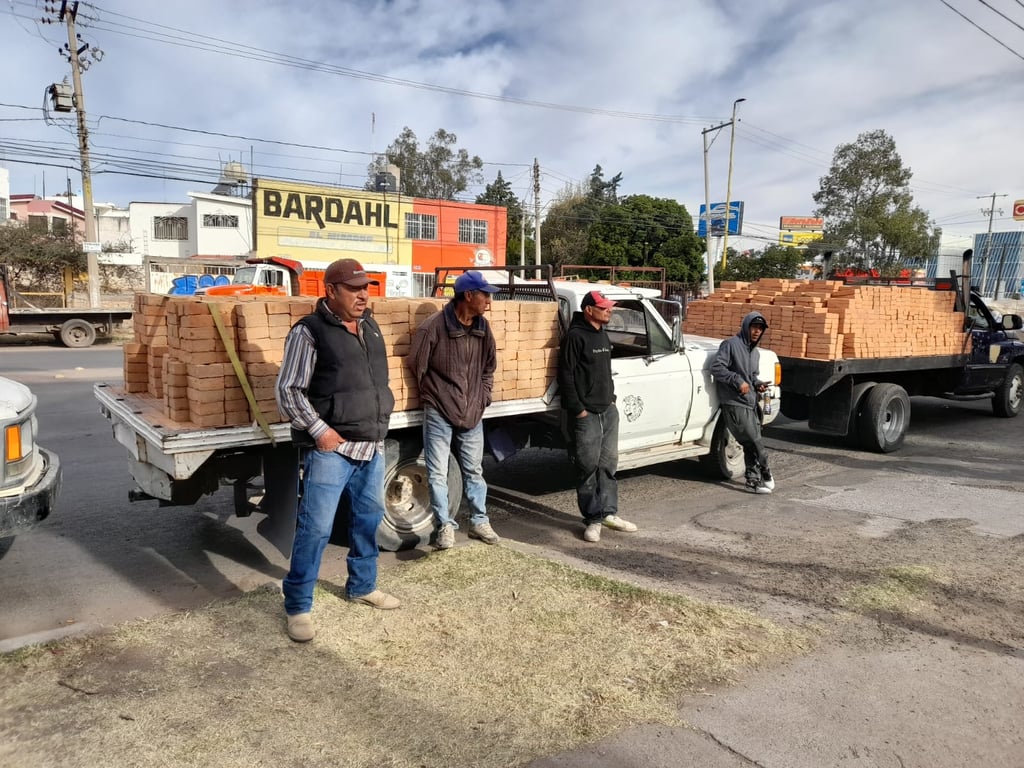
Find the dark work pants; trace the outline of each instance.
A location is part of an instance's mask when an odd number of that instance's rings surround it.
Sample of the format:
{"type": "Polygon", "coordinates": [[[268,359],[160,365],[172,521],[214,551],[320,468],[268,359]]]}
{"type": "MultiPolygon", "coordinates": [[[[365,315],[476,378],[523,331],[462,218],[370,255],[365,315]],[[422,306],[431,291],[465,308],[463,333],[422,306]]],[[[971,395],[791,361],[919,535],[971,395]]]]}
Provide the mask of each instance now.
{"type": "Polygon", "coordinates": [[[758,410],[754,409],[727,405],[723,405],[722,412],[726,421],[726,426],[744,450],[745,474],[747,480],[760,480],[760,470],[768,468],[768,455],[762,438],[761,419],[758,410]]]}
{"type": "Polygon", "coordinates": [[[603,413],[588,412],[587,416],[580,418],[568,413],[570,437],[569,456],[576,470],[577,480],[577,498],[580,511],[586,524],[597,523],[609,515],[617,515],[617,481],[615,477],[618,458],[618,430],[619,420],[617,408],[614,403],[603,413]]]}

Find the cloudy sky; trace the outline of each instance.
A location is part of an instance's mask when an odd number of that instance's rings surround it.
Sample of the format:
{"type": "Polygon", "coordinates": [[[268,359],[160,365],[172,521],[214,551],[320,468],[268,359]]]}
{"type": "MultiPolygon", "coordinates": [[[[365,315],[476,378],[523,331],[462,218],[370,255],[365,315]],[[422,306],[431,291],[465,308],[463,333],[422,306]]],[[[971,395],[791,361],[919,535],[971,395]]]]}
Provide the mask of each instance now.
{"type": "MultiPolygon", "coordinates": [[[[620,193],[675,198],[695,215],[704,197],[702,129],[729,120],[734,100],[739,99],[731,198],[746,203],[743,247],[776,240],[779,216],[810,215],[819,178],[827,172],[835,146],[879,127],[892,135],[905,164],[912,168],[914,198],[946,232],[946,246],[959,247],[988,224],[986,195],[996,194],[995,230],[1021,228],[1011,217],[1013,200],[1024,198],[1024,3],[1019,0],[634,0],[620,3],[559,0],[322,0],[318,3],[217,0],[98,0],[80,5],[81,39],[103,52],[83,76],[94,161],[94,199],[124,205],[133,200],[183,201],[187,190],[207,191],[216,179],[220,161],[254,162],[256,175],[360,187],[372,152],[382,150],[408,125],[423,142],[439,127],[457,134],[459,145],[484,159],[486,181],[500,172],[532,207],[531,164],[540,161],[542,206],[568,185],[584,181],[596,164],[623,177],[620,193]]],[[[57,49],[67,41],[65,27],[36,23],[45,13],[43,0],[0,0],[0,45],[6,66],[0,98],[0,164],[10,170],[12,193],[32,192],[60,192],[78,151],[72,120],[43,113],[44,89],[70,71],[57,49]]],[[[712,200],[725,199],[730,131],[719,131],[709,153],[712,200]]]]}

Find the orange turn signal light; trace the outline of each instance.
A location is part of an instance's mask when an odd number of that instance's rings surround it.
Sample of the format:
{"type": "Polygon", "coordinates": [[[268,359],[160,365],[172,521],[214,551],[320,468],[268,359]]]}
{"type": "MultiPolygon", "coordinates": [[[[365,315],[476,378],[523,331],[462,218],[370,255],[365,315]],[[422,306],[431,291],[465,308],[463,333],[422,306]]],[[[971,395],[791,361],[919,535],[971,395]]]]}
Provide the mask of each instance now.
{"type": "Polygon", "coordinates": [[[781,363],[777,362],[774,364],[775,376],[774,384],[778,386],[781,384],[782,378],[782,372],[781,363]]]}
{"type": "Polygon", "coordinates": [[[21,445],[21,425],[11,425],[5,428],[5,461],[10,462],[18,461],[22,458],[21,445]]]}

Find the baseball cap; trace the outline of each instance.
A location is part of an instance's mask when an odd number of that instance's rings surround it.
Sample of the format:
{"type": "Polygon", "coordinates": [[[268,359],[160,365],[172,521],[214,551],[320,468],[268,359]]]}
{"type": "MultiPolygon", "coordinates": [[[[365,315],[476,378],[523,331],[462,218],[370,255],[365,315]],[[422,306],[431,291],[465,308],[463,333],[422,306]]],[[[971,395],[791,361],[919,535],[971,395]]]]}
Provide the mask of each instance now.
{"type": "Polygon", "coordinates": [[[600,291],[594,290],[587,293],[581,301],[581,309],[591,306],[595,306],[600,309],[609,309],[615,306],[616,302],[607,298],[600,291]]]}
{"type": "Polygon", "coordinates": [[[328,265],[324,277],[325,284],[342,283],[349,287],[360,288],[370,285],[379,285],[379,281],[371,279],[367,274],[362,265],[355,259],[348,258],[335,261],[328,265]]]}
{"type": "Polygon", "coordinates": [[[454,291],[458,293],[472,291],[482,291],[488,293],[496,293],[500,289],[488,283],[479,271],[471,270],[464,273],[457,278],[454,285],[454,291]]]}

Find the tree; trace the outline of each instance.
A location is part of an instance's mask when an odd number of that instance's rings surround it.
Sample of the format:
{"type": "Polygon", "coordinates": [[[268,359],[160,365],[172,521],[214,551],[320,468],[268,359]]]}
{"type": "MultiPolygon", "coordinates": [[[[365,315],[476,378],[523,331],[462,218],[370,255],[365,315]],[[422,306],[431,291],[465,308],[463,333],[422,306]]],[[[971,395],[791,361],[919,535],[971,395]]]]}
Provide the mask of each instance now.
{"type": "Polygon", "coordinates": [[[606,182],[601,165],[596,163],[586,185],[567,185],[559,194],[551,205],[541,227],[541,241],[543,252],[543,262],[555,265],[594,263],[587,260],[588,232],[608,208],[618,204],[618,187],[622,179],[621,171],[606,182]]]}
{"type": "Polygon", "coordinates": [[[487,185],[484,192],[477,196],[475,203],[505,207],[507,212],[506,263],[518,260],[520,251],[525,250],[532,255],[534,248],[532,237],[533,229],[532,222],[525,216],[522,203],[514,193],[508,181],[504,179],[499,170],[494,181],[487,185]],[[525,235],[525,244],[520,238],[525,235]]]}
{"type": "Polygon", "coordinates": [[[770,245],[759,251],[750,251],[739,254],[730,253],[726,268],[722,270],[721,263],[716,268],[716,281],[726,280],[753,281],[762,278],[794,278],[801,264],[808,260],[810,256],[807,252],[788,246],[770,245]]]}
{"type": "Polygon", "coordinates": [[[704,275],[703,244],[694,231],[692,219],[686,208],[674,200],[641,195],[624,197],[618,205],[607,205],[601,210],[598,220],[589,230],[585,264],[597,265],[652,267],[665,267],[668,280],[691,283],[699,282],[704,275]]]}
{"type": "Polygon", "coordinates": [[[816,251],[832,248],[835,255],[832,263],[837,267],[848,266],[864,269],[875,268],[885,275],[895,274],[900,267],[931,255],[937,242],[935,227],[921,208],[914,206],[909,186],[912,171],[904,166],[892,138],[883,129],[860,134],[855,142],[840,145],[836,148],[829,173],[820,179],[820,189],[812,196],[818,207],[815,214],[826,218],[823,243],[815,247],[816,251]]]}
{"type": "MultiPolygon", "coordinates": [[[[463,148],[455,148],[457,135],[439,128],[429,139],[426,148],[421,150],[417,137],[409,127],[405,127],[396,139],[385,151],[387,162],[396,165],[400,172],[400,191],[407,196],[452,200],[472,184],[483,183],[482,170],[483,163],[479,156],[472,156],[463,148]]],[[[376,189],[375,180],[376,173],[381,170],[380,163],[371,163],[368,167],[368,180],[364,188],[371,190],[376,189]]]]}
{"type": "Polygon", "coordinates": [[[588,197],[600,201],[614,204],[618,202],[618,187],[622,179],[622,172],[618,173],[606,182],[603,177],[603,170],[600,164],[596,164],[594,169],[591,173],[589,184],[588,197]]]}
{"type": "Polygon", "coordinates": [[[11,222],[0,225],[0,262],[8,266],[9,278],[14,285],[29,286],[38,291],[63,291],[65,268],[70,268],[75,275],[86,270],[86,258],[76,241],[72,230],[57,234],[35,231],[24,223],[11,222]]]}

